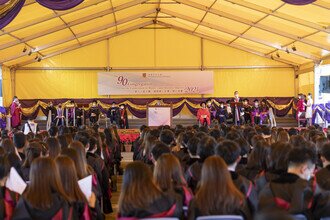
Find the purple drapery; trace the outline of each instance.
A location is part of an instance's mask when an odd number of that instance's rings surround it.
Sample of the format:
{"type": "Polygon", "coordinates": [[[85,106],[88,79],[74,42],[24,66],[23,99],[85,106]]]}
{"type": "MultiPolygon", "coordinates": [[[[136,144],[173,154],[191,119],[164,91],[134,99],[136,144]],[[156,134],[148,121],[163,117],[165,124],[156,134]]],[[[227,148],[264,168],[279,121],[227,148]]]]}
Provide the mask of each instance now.
{"type": "MultiPolygon", "coordinates": [[[[102,103],[110,105],[114,102],[118,104],[126,102],[131,102],[133,106],[127,105],[127,109],[137,118],[146,118],[146,110],[140,108],[154,101],[154,98],[121,98],[119,99],[97,99],[102,103]]],[[[271,102],[275,104],[275,108],[274,112],[277,117],[282,117],[287,115],[290,110],[294,110],[294,102],[292,97],[249,97],[250,103],[251,104],[253,99],[258,99],[260,100],[265,99],[269,103],[271,102]],[[276,108],[276,105],[286,106],[283,108],[276,108]]],[[[192,114],[196,115],[199,107],[199,103],[206,100],[206,98],[163,98],[163,102],[167,104],[172,104],[174,105],[180,102],[183,102],[175,108],[173,108],[173,117],[180,113],[185,105],[192,114]]],[[[23,119],[29,117],[34,118],[38,115],[38,111],[40,110],[46,115],[48,114],[44,108],[38,105],[37,107],[38,101],[46,102],[53,101],[54,105],[68,101],[68,99],[58,99],[52,100],[48,99],[43,99],[41,100],[20,100],[23,108],[30,108],[36,106],[36,109],[28,115],[24,115],[23,119]]],[[[76,103],[80,106],[87,106],[95,99],[74,99],[75,103],[76,103]]],[[[215,97],[210,99],[212,99],[218,102],[222,101],[225,102],[230,98],[219,98],[215,97]]],[[[99,106],[102,113],[106,113],[107,109],[105,109],[99,106]]]]}
{"type": "MultiPolygon", "coordinates": [[[[7,12],[6,13],[3,17],[0,18],[0,29],[1,29],[8,25],[17,15],[20,11],[23,6],[24,6],[25,0],[20,0],[12,9],[7,12]]],[[[4,0],[0,0],[1,1],[3,1],[4,0]]]]}
{"type": "Polygon", "coordinates": [[[0,0],[0,5],[7,3],[9,0],[0,0]]]}
{"type": "Polygon", "coordinates": [[[313,113],[312,120],[314,124],[315,122],[315,120],[318,114],[324,121],[328,121],[326,122],[330,123],[330,103],[325,103],[327,104],[321,104],[313,105],[313,113]]]}
{"type": "Polygon", "coordinates": [[[85,0],[36,0],[39,4],[43,6],[52,10],[67,10],[77,6],[78,5],[84,1],[85,0]]]}
{"type": "Polygon", "coordinates": [[[310,4],[316,1],[317,0],[281,0],[284,2],[289,4],[298,5],[305,5],[310,4]]]}

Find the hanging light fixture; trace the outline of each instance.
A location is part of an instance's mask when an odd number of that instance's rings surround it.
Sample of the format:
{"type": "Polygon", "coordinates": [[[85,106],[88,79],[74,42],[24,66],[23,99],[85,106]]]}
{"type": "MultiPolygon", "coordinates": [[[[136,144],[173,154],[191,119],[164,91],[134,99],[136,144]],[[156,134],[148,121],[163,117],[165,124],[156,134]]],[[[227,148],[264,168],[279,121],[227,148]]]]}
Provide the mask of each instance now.
{"type": "Polygon", "coordinates": [[[33,59],[38,60],[38,59],[39,58],[37,54],[36,57],[33,59]]]}
{"type": "Polygon", "coordinates": [[[27,50],[27,47],[25,46],[22,51],[24,54],[27,50]]]}
{"type": "Polygon", "coordinates": [[[298,50],[297,49],[295,45],[293,43],[292,50],[294,51],[298,50]]]}
{"type": "Polygon", "coordinates": [[[37,61],[40,62],[41,62],[42,58],[43,57],[38,57],[37,61]]]}
{"type": "Polygon", "coordinates": [[[289,54],[290,52],[288,48],[286,48],[286,53],[289,54]]]}
{"type": "Polygon", "coordinates": [[[276,55],[279,59],[280,57],[280,56],[279,52],[276,52],[276,55]]]}
{"type": "Polygon", "coordinates": [[[32,50],[30,50],[28,54],[29,57],[32,53],[32,50]]]}

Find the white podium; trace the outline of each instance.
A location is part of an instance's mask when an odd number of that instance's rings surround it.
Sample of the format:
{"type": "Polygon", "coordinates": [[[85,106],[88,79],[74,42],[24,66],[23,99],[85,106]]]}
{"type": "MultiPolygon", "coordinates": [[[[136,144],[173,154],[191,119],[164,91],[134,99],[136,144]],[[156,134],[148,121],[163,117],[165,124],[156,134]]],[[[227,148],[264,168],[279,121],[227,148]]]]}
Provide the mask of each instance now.
{"type": "Polygon", "coordinates": [[[173,105],[156,105],[158,106],[152,105],[147,105],[147,125],[150,127],[156,127],[164,125],[167,125],[172,126],[173,111],[172,106],[173,105]]]}

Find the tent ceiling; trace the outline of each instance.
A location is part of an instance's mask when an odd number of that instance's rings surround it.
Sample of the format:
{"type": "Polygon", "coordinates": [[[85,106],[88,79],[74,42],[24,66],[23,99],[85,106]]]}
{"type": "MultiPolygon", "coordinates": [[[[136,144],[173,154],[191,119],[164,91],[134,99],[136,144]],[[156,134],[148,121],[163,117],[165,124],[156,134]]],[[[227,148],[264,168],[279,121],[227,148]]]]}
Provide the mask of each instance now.
{"type": "Polygon", "coordinates": [[[311,62],[319,62],[330,54],[330,20],[330,0],[319,0],[310,5],[298,6],[286,4],[280,0],[267,1],[263,0],[131,0],[86,0],[75,8],[64,11],[55,11],[42,7],[33,0],[27,0],[19,15],[6,27],[0,31],[0,63],[9,66],[22,66],[36,61],[35,57],[47,58],[147,26],[155,27],[162,26],[180,31],[265,57],[296,66],[311,62]],[[27,48],[26,52],[22,52],[23,48],[27,48]],[[33,54],[28,55],[31,49],[33,54]]]}

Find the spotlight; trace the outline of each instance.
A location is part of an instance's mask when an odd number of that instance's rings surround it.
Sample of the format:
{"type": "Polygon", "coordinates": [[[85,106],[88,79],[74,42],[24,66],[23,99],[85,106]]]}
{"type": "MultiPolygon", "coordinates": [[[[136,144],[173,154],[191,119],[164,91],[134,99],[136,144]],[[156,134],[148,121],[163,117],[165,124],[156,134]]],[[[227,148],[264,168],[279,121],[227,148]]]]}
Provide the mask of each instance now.
{"type": "Polygon", "coordinates": [[[276,55],[279,59],[280,57],[279,52],[277,52],[276,55]]]}
{"type": "Polygon", "coordinates": [[[25,53],[27,50],[26,46],[25,46],[22,52],[25,53]]]}
{"type": "Polygon", "coordinates": [[[32,54],[32,50],[30,50],[28,54],[30,56],[32,54]]]}
{"type": "Polygon", "coordinates": [[[294,51],[298,50],[297,49],[294,44],[292,47],[293,52],[294,51]]]}
{"type": "Polygon", "coordinates": [[[36,57],[33,59],[37,60],[39,58],[37,54],[36,57]]]}
{"type": "Polygon", "coordinates": [[[290,54],[288,53],[290,53],[288,48],[286,48],[286,53],[290,54]]]}
{"type": "Polygon", "coordinates": [[[41,62],[42,58],[40,57],[36,60],[39,62],[41,62]]]}

